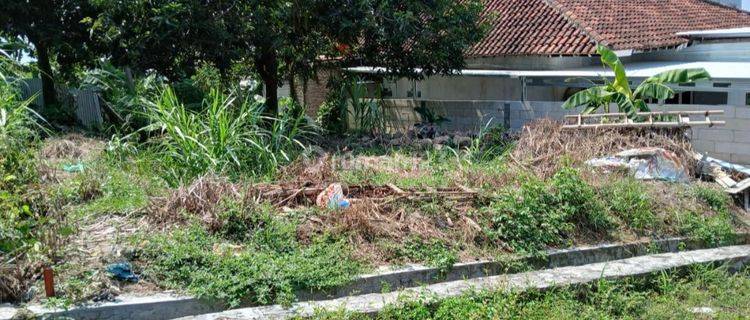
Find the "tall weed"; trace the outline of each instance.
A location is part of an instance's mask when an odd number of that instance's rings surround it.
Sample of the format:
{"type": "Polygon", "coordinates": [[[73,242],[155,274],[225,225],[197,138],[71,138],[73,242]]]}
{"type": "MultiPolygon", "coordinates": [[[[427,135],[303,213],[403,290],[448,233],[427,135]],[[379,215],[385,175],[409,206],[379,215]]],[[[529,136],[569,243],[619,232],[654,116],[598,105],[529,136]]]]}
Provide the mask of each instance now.
{"type": "Polygon", "coordinates": [[[262,116],[263,102],[252,99],[237,100],[234,95],[224,93],[217,89],[212,89],[203,103],[203,109],[197,112],[189,110],[178,99],[171,88],[166,88],[157,101],[153,103],[147,115],[152,123],[147,129],[158,132],[160,136],[154,140],[155,152],[163,162],[166,181],[175,186],[209,172],[236,177],[242,175],[263,176],[274,172],[280,165],[291,161],[304,147],[301,139],[310,132],[306,127],[305,115],[288,104],[281,111],[278,118],[269,118],[262,116]]]}

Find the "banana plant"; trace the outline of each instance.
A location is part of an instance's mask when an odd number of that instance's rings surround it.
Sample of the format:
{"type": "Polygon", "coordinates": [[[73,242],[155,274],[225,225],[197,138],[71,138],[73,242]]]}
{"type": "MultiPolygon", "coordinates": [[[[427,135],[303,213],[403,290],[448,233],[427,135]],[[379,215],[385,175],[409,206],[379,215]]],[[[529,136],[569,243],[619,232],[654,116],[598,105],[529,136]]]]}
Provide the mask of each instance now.
{"type": "Polygon", "coordinates": [[[615,53],[607,47],[599,45],[597,51],[601,58],[601,62],[612,70],[614,74],[614,80],[606,79],[603,85],[594,86],[576,93],[569,98],[561,107],[568,109],[584,106],[583,114],[593,113],[600,108],[609,113],[610,105],[617,105],[619,112],[623,112],[631,119],[637,119],[637,113],[650,111],[646,99],[665,100],[673,97],[675,93],[667,84],[689,83],[710,78],[709,74],[704,68],[681,69],[670,70],[657,74],[646,79],[633,90],[630,86],[623,64],[615,53]]]}

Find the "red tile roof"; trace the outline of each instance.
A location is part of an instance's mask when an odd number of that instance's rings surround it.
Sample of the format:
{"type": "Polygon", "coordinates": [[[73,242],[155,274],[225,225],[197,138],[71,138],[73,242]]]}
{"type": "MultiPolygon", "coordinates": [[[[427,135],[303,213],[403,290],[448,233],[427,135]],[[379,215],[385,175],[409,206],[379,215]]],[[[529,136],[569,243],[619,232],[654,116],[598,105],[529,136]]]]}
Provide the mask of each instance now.
{"type": "Polygon", "coordinates": [[[699,0],[495,0],[486,0],[483,18],[490,26],[487,36],[466,53],[470,57],[513,55],[583,55],[594,54],[597,42],[616,50],[628,49],[641,50],[670,47],[687,43],[687,39],[677,36],[676,33],[693,30],[733,28],[750,26],[750,14],[731,8],[699,0]]]}

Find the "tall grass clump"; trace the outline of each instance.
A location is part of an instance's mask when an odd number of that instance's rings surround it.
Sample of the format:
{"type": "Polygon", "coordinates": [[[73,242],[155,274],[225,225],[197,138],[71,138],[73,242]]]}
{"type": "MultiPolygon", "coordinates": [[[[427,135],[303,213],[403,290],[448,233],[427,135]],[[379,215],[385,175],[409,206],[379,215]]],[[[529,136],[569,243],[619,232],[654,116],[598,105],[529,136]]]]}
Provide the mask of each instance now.
{"type": "Polygon", "coordinates": [[[148,129],[160,133],[154,141],[156,153],[163,165],[166,180],[174,186],[210,172],[237,177],[242,175],[261,176],[273,173],[280,165],[291,161],[304,147],[302,140],[308,132],[303,112],[292,104],[287,102],[276,119],[263,116],[263,102],[253,98],[237,99],[235,95],[225,93],[217,89],[212,89],[204,100],[200,111],[191,111],[179,100],[171,88],[165,88],[148,112],[151,123],[148,129]]]}
{"type": "Polygon", "coordinates": [[[42,118],[29,107],[35,97],[23,99],[20,91],[23,82],[18,80],[25,76],[24,69],[0,50],[0,302],[19,300],[27,291],[37,265],[50,256],[52,249],[58,245],[56,241],[67,233],[59,216],[50,213],[54,210],[45,205],[46,199],[37,195],[38,188],[35,156],[39,145],[39,132],[43,129],[40,124],[42,118]]]}

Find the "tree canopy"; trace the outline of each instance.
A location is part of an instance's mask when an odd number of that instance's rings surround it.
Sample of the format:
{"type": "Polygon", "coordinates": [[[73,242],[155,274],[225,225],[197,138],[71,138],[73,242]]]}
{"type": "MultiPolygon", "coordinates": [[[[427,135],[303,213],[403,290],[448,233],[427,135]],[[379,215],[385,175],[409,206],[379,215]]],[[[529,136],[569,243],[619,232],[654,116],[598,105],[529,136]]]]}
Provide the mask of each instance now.
{"type": "Polygon", "coordinates": [[[28,40],[34,47],[33,53],[37,60],[39,70],[43,85],[43,93],[45,104],[52,104],[56,103],[52,65],[52,60],[56,62],[62,72],[70,72],[77,63],[94,60],[95,51],[89,47],[89,28],[80,21],[95,14],[94,8],[87,0],[26,0],[24,1],[3,1],[0,7],[0,33],[10,38],[23,38],[28,40]]]}
{"type": "Polygon", "coordinates": [[[432,0],[410,1],[382,0],[237,0],[215,1],[185,0],[91,0],[99,14],[86,21],[98,43],[107,43],[105,53],[118,65],[131,67],[139,71],[154,70],[173,79],[190,75],[200,62],[211,62],[226,76],[235,64],[243,64],[262,80],[266,88],[266,99],[269,113],[277,113],[277,88],[284,79],[310,78],[323,61],[339,66],[366,65],[385,67],[389,75],[417,77],[450,72],[464,66],[463,52],[483,36],[483,29],[478,22],[482,5],[477,1],[432,0]],[[415,67],[423,70],[421,74],[414,74],[415,67]]]}

